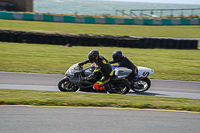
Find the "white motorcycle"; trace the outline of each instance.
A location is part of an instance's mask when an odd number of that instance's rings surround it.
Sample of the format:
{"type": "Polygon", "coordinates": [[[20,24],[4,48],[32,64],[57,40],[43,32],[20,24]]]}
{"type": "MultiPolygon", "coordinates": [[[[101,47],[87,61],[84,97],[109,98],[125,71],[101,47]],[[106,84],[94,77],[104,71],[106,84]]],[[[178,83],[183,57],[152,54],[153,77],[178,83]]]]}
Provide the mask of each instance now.
{"type": "MultiPolygon", "coordinates": [[[[153,74],[154,72],[154,70],[149,68],[145,67],[138,66],[137,69],[138,70],[137,75],[135,78],[134,80],[133,78],[134,84],[135,85],[131,85],[131,89],[135,92],[144,92],[148,90],[151,86],[151,82],[149,78],[147,77],[153,74]]],[[[128,69],[124,67],[120,67],[123,71],[123,69],[126,70],[128,69]]],[[[117,66],[112,66],[114,70],[117,66]]]]}

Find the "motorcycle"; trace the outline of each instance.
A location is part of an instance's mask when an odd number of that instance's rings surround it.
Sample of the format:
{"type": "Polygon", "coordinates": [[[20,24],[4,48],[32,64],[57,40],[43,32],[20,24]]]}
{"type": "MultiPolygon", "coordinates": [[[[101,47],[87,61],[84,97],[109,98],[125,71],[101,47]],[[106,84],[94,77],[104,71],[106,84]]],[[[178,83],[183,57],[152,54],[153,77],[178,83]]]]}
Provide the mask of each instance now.
{"type": "MultiPolygon", "coordinates": [[[[92,65],[84,69],[83,68],[83,67],[78,65],[78,63],[73,65],[66,71],[65,76],[65,77],[59,81],[58,86],[59,90],[63,92],[75,92],[79,89],[80,90],[91,91],[95,92],[92,87],[94,86],[92,85],[102,77],[101,73],[98,74],[95,80],[89,81],[84,81],[80,78],[83,77],[88,76],[94,71],[95,67],[96,66],[92,65]]],[[[103,92],[115,93],[120,94],[126,94],[129,92],[130,88],[130,84],[127,79],[124,78],[132,72],[132,70],[125,68],[115,68],[117,69],[113,70],[114,73],[110,80],[110,81],[105,84],[105,90],[102,91],[103,92]]],[[[97,91],[100,92],[102,92],[101,91],[97,91]]]]}
{"type": "MultiPolygon", "coordinates": [[[[144,92],[148,90],[151,86],[151,82],[149,78],[147,77],[153,74],[154,72],[154,70],[149,68],[145,67],[138,66],[137,69],[137,76],[133,79],[133,83],[135,84],[131,85],[131,89],[135,92],[144,92]]],[[[112,66],[114,70],[117,66],[112,66]]]]}

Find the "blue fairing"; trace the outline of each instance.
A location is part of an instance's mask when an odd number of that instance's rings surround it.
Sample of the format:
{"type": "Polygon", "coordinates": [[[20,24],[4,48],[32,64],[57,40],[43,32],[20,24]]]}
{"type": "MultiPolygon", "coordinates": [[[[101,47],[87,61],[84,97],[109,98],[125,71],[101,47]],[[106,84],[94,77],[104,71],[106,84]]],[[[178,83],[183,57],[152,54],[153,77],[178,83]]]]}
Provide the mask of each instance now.
{"type": "Polygon", "coordinates": [[[113,71],[117,66],[116,65],[112,65],[113,71]]]}

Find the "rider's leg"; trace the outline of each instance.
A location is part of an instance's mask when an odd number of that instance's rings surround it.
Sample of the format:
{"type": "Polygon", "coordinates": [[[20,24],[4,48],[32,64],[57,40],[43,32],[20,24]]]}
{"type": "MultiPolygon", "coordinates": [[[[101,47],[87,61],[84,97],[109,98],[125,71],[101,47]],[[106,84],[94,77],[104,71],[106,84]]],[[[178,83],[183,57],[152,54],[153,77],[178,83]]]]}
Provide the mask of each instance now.
{"type": "Polygon", "coordinates": [[[136,67],[135,70],[134,69],[130,75],[129,73],[129,76],[127,78],[131,85],[131,89],[132,88],[134,87],[134,83],[136,79],[136,77],[138,74],[138,69],[136,67]]]}

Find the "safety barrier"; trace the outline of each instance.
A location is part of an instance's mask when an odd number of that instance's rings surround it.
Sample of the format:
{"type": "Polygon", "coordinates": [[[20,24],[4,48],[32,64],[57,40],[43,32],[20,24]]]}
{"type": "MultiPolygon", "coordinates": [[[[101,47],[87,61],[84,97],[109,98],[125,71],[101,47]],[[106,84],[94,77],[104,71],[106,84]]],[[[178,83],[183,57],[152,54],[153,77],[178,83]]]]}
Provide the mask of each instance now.
{"type": "Polygon", "coordinates": [[[77,23],[81,23],[100,24],[115,24],[134,25],[199,25],[200,23],[200,18],[186,19],[149,19],[123,18],[115,18],[97,17],[82,17],[68,16],[50,15],[36,14],[20,13],[4,12],[0,12],[0,19],[22,20],[43,21],[54,22],[58,22],[77,23]]]}
{"type": "Polygon", "coordinates": [[[140,48],[156,48],[175,49],[198,49],[198,40],[192,39],[169,38],[162,38],[144,37],[140,37],[120,36],[98,35],[70,35],[42,33],[30,32],[20,31],[4,30],[0,30],[0,41],[4,42],[8,42],[29,43],[44,44],[63,45],[67,45],[69,44],[73,46],[100,46],[119,47],[140,48]]]}

